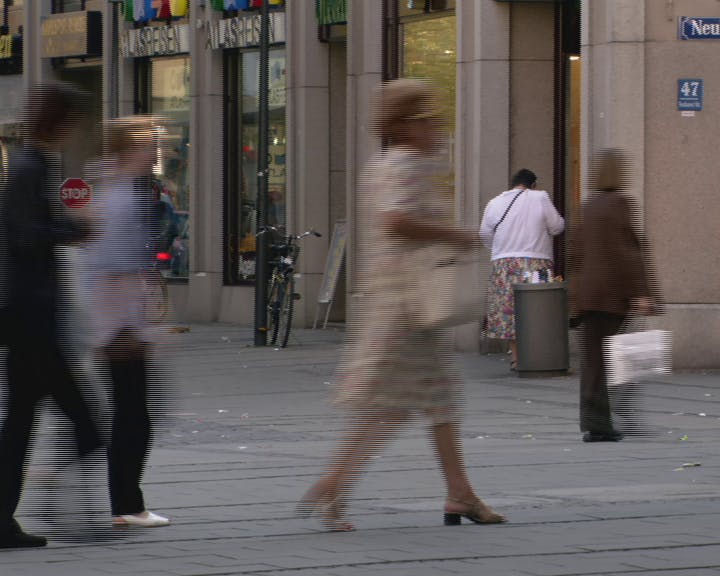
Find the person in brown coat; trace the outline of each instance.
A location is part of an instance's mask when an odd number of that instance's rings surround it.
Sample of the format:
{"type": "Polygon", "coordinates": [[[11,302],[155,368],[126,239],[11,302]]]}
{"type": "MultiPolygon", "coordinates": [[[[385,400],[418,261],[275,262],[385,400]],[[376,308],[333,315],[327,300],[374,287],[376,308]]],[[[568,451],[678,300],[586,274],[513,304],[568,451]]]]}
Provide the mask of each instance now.
{"type": "Polygon", "coordinates": [[[579,220],[571,229],[569,247],[569,261],[571,317],[582,326],[582,344],[580,402],[580,424],[584,442],[615,441],[622,439],[622,434],[613,428],[603,355],[603,338],[619,333],[627,315],[650,315],[658,312],[659,299],[649,272],[644,242],[635,229],[637,214],[633,201],[621,192],[627,189],[629,161],[622,151],[611,149],[600,151],[593,162],[591,184],[594,191],[583,205],[579,220]]]}

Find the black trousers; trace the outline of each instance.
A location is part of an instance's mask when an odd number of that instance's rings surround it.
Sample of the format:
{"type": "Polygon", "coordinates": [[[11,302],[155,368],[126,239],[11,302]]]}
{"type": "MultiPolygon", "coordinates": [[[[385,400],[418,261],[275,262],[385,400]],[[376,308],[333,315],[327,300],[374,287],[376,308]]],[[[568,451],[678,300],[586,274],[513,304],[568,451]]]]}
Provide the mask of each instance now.
{"type": "Polygon", "coordinates": [[[148,384],[147,364],[144,354],[140,353],[126,358],[119,359],[108,358],[113,392],[114,408],[111,439],[108,449],[108,468],[109,486],[112,514],[116,516],[139,513],[145,510],[144,498],[140,486],[151,440],[151,423],[147,404],[148,384]]]}
{"type": "Polygon", "coordinates": [[[46,396],[50,396],[73,424],[78,456],[83,456],[101,446],[101,440],[87,404],[70,369],[67,360],[56,342],[40,336],[32,342],[24,338],[8,345],[5,391],[6,412],[0,435],[0,533],[10,529],[22,493],[25,467],[33,430],[37,405],[46,396]]]}
{"type": "Polygon", "coordinates": [[[613,432],[610,403],[608,393],[605,366],[603,355],[603,338],[618,334],[625,317],[601,312],[584,312],[582,318],[582,345],[581,368],[580,397],[580,429],[584,432],[588,431],[603,434],[607,434],[613,432]]]}

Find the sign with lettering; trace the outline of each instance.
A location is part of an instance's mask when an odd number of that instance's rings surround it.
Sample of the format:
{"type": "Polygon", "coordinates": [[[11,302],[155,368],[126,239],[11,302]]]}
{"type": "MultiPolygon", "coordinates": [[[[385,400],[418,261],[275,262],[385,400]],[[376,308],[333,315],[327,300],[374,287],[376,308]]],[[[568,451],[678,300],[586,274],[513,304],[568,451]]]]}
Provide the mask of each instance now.
{"type": "Polygon", "coordinates": [[[7,35],[0,35],[0,75],[22,74],[23,51],[22,36],[9,34],[7,35]]]}
{"type": "Polygon", "coordinates": [[[81,178],[68,178],[62,183],[60,190],[60,199],[68,208],[83,208],[88,205],[92,198],[92,187],[81,178]]]}
{"type": "Polygon", "coordinates": [[[190,49],[189,30],[188,24],[180,24],[165,26],[150,26],[126,31],[121,38],[120,54],[125,57],[145,57],[174,55],[188,53],[190,49]]]}
{"type": "Polygon", "coordinates": [[[56,14],[46,17],[42,22],[41,29],[42,51],[42,57],[77,57],[98,56],[102,55],[102,14],[98,11],[80,11],[61,14],[56,14]]]}
{"type": "Polygon", "coordinates": [[[678,110],[683,111],[687,110],[696,111],[700,111],[703,109],[704,89],[703,79],[692,79],[684,78],[678,80],[678,110]]]}
{"type": "Polygon", "coordinates": [[[683,40],[710,39],[720,39],[720,17],[692,17],[680,16],[678,23],[679,26],[678,31],[679,38],[683,40]]]}
{"type": "MultiPolygon", "coordinates": [[[[261,16],[257,14],[246,16],[239,16],[232,18],[215,21],[209,28],[209,44],[212,49],[227,48],[239,48],[256,47],[260,45],[261,16]]],[[[270,44],[280,44],[286,41],[285,12],[274,12],[269,15],[270,26],[269,31],[270,44]]]]}

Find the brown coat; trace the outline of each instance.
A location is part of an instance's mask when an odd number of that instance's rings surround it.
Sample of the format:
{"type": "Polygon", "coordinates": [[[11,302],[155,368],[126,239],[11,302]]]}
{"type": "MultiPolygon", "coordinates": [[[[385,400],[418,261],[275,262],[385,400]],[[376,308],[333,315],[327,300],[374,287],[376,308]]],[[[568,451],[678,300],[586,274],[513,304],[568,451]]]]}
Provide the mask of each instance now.
{"type": "Polygon", "coordinates": [[[568,256],[569,292],[571,316],[578,316],[583,312],[592,311],[623,315],[627,315],[632,298],[651,297],[659,304],[659,296],[650,277],[642,240],[635,231],[634,219],[638,216],[632,202],[627,196],[615,191],[595,192],[583,206],[580,221],[571,227],[568,256]]]}

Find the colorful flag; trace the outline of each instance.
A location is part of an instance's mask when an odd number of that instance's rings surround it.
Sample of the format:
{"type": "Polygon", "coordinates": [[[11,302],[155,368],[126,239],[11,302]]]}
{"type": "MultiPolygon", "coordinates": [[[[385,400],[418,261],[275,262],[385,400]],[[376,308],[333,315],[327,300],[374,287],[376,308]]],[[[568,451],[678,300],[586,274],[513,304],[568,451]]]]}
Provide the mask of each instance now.
{"type": "Polygon", "coordinates": [[[152,18],[153,14],[152,0],[134,0],[133,15],[135,22],[145,22],[152,18]]]}
{"type": "Polygon", "coordinates": [[[180,17],[188,15],[188,0],[170,0],[170,9],[172,17],[180,17]]]}

